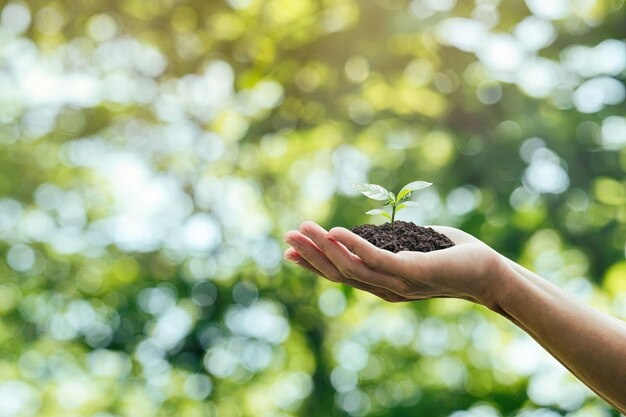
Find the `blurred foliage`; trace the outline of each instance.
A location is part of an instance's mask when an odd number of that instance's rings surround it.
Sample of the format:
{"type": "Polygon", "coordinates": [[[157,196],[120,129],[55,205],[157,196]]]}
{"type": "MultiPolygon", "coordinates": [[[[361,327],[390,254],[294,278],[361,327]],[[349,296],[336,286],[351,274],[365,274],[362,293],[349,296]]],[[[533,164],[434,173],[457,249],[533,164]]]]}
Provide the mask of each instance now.
{"type": "Polygon", "coordinates": [[[436,184],[415,197],[422,207],[404,210],[398,218],[425,224],[447,224],[462,228],[596,307],[626,319],[626,196],[625,17],[623,0],[475,0],[262,0],[46,1],[3,1],[0,12],[0,416],[368,416],[617,416],[518,328],[484,309],[453,299],[389,305],[374,297],[331,284],[282,263],[281,234],[309,217],[329,227],[363,224],[368,203],[356,197],[349,183],[370,181],[393,189],[418,177],[436,184]]]}

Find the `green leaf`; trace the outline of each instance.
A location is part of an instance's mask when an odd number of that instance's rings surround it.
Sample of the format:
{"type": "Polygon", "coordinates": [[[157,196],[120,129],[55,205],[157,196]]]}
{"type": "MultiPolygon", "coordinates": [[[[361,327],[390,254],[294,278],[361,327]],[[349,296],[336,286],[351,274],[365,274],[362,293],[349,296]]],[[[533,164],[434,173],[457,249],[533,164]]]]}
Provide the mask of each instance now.
{"type": "Polygon", "coordinates": [[[366,212],[366,214],[373,215],[381,215],[385,217],[390,220],[391,220],[391,216],[388,213],[381,209],[373,209],[366,212]]]}
{"type": "Polygon", "coordinates": [[[420,206],[420,204],[416,202],[412,201],[407,201],[397,206],[396,211],[396,212],[404,208],[411,207],[415,207],[420,206]]]}
{"type": "Polygon", "coordinates": [[[390,192],[383,187],[379,185],[373,184],[361,183],[359,184],[351,184],[355,189],[363,194],[368,197],[375,200],[381,201],[385,201],[390,199],[390,192]]]}
{"type": "Polygon", "coordinates": [[[397,196],[397,198],[396,202],[397,202],[404,198],[408,196],[411,192],[420,190],[428,187],[432,185],[433,184],[425,181],[414,181],[404,186],[397,196]]]}

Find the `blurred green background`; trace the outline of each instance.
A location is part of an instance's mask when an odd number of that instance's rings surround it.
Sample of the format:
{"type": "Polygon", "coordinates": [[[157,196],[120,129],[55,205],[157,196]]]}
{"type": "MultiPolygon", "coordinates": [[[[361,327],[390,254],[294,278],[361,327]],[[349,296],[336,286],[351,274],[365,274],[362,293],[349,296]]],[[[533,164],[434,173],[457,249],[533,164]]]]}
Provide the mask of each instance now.
{"type": "Polygon", "coordinates": [[[0,417],[303,416],[601,417],[618,415],[512,324],[485,309],[456,299],[394,304],[322,280],[283,262],[281,234],[310,218],[329,228],[378,221],[362,214],[374,204],[354,193],[349,183],[367,181],[395,189],[417,178],[436,185],[412,196],[422,207],[402,211],[399,219],[460,227],[599,309],[626,319],[626,108],[625,104],[626,14],[623,0],[210,0],[44,0],[0,2],[0,417]]]}

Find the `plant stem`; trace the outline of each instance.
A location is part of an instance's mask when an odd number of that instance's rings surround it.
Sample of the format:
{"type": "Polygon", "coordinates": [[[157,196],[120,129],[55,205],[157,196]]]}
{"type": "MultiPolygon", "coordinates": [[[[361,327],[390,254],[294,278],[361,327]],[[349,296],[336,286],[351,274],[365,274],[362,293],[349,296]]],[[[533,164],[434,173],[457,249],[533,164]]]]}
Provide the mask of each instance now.
{"type": "Polygon", "coordinates": [[[391,226],[392,232],[394,228],[394,224],[396,209],[396,205],[392,203],[392,213],[391,222],[391,226]]]}

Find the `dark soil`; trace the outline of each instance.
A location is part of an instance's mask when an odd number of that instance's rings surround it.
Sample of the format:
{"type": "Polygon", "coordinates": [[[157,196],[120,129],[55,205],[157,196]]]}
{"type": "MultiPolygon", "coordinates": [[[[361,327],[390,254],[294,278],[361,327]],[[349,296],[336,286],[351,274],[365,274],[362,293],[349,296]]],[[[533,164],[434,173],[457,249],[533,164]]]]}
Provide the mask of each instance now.
{"type": "Polygon", "coordinates": [[[392,230],[390,222],[379,226],[368,224],[354,227],[351,231],[367,240],[374,245],[378,247],[395,253],[402,251],[415,251],[426,252],[443,249],[454,246],[454,243],[446,236],[437,232],[432,228],[419,226],[411,222],[396,221],[392,230]]]}

